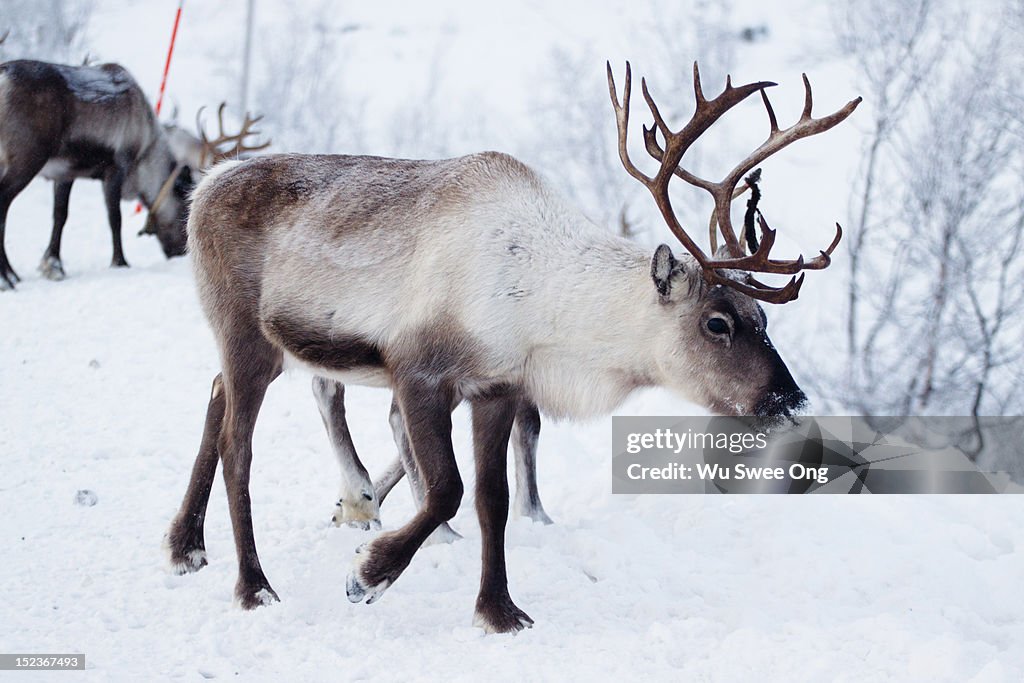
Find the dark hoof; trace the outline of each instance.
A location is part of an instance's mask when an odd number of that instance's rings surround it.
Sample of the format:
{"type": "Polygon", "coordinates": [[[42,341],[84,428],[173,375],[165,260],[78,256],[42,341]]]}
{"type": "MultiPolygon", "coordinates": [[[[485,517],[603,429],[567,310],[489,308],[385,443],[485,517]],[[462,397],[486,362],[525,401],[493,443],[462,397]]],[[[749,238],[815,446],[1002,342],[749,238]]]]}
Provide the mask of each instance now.
{"type": "Polygon", "coordinates": [[[123,258],[119,260],[115,258],[112,260],[111,265],[112,268],[126,268],[130,266],[123,258]]]}
{"type": "MultiPolygon", "coordinates": [[[[378,600],[394,581],[394,577],[389,577],[382,571],[373,571],[373,567],[387,563],[375,562],[376,556],[380,551],[373,551],[372,544],[368,543],[357,548],[352,570],[346,579],[346,593],[350,602],[354,603],[365,602],[370,605],[378,600]]],[[[401,570],[395,573],[396,578],[401,570]]]]}
{"type": "Polygon", "coordinates": [[[183,575],[189,573],[195,573],[208,564],[207,557],[205,549],[199,548],[182,553],[171,553],[170,560],[172,572],[179,575],[183,575]]]}
{"type": "Polygon", "coordinates": [[[487,633],[516,633],[526,628],[531,628],[534,623],[530,617],[516,606],[508,595],[504,595],[488,598],[478,598],[473,624],[480,627],[487,633]]]}
{"type": "Polygon", "coordinates": [[[163,540],[163,548],[167,554],[172,572],[179,575],[196,572],[207,565],[207,557],[202,530],[188,527],[181,527],[175,521],[163,540]]]}
{"type": "Polygon", "coordinates": [[[0,266],[0,291],[14,291],[16,283],[20,282],[20,278],[18,276],[9,265],[0,266]]]}
{"type": "Polygon", "coordinates": [[[52,281],[58,281],[62,280],[66,277],[61,260],[53,256],[45,256],[42,260],[39,266],[39,271],[43,277],[52,281]]]}
{"type": "Polygon", "coordinates": [[[235,596],[236,600],[241,607],[246,610],[251,610],[261,606],[269,605],[280,601],[279,597],[266,581],[254,587],[244,587],[240,586],[236,588],[235,596]]]}

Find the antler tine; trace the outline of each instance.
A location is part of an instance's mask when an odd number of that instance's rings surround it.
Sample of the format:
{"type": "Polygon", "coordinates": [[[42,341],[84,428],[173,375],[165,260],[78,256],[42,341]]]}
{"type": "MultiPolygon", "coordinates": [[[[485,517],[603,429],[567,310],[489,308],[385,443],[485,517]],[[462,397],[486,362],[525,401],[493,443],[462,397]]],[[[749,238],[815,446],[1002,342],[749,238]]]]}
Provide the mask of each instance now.
{"type": "Polygon", "coordinates": [[[606,64],[608,87],[616,118],[618,134],[618,149],[620,160],[629,174],[646,186],[653,181],[638,169],[629,158],[627,146],[627,139],[628,125],[631,89],[631,68],[630,63],[626,61],[626,69],[623,94],[623,100],[620,106],[610,60],[606,64]]]}
{"type": "Polygon", "coordinates": [[[219,133],[219,138],[225,140],[230,136],[226,136],[223,117],[226,106],[226,101],[222,101],[218,107],[217,112],[218,127],[219,133]]]}
{"type": "Polygon", "coordinates": [[[645,78],[641,78],[642,93],[655,121],[657,127],[666,139],[672,134],[660,113],[658,107],[649,93],[645,78]]]}
{"type": "Polygon", "coordinates": [[[813,103],[813,98],[810,83],[806,73],[801,74],[805,90],[805,101],[801,116],[801,120],[810,119],[813,103]]]}
{"type": "Polygon", "coordinates": [[[766,109],[769,118],[770,126],[770,135],[777,133],[780,130],[778,124],[777,118],[768,96],[766,92],[762,90],[761,94],[763,103],[766,109]]]}
{"type": "Polygon", "coordinates": [[[694,60],[693,67],[693,79],[695,98],[698,107],[706,100],[703,94],[699,71],[698,62],[694,60]]]}

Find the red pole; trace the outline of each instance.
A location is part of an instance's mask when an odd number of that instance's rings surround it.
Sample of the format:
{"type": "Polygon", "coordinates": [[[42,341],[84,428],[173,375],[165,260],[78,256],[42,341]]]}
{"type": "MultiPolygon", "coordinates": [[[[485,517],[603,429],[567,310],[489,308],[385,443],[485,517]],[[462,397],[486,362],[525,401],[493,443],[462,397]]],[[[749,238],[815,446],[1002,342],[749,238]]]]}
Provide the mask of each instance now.
{"type": "MultiPolygon", "coordinates": [[[[169,47],[163,71],[156,104],[154,109],[158,117],[160,114],[164,97],[169,70],[173,54],[177,34],[183,8],[184,0],[180,0],[176,12],[169,47]]],[[[143,206],[141,202],[137,202],[135,209],[135,215],[141,213],[143,206]]]]}
{"type": "Polygon", "coordinates": [[[175,16],[170,43],[166,59],[155,110],[158,116],[160,114],[166,86],[167,79],[174,49],[177,34],[183,7],[184,0],[179,0],[179,4],[175,16]]]}

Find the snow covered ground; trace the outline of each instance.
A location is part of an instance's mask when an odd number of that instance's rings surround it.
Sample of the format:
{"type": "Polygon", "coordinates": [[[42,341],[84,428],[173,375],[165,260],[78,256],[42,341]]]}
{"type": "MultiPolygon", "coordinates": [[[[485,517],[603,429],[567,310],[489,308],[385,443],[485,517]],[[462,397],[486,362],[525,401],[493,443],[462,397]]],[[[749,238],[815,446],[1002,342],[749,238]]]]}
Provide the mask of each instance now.
{"type": "MultiPolygon", "coordinates": [[[[187,259],[165,262],[153,238],[134,238],[142,218],[128,219],[125,231],[130,270],[108,270],[109,240],[97,184],[76,186],[64,247],[68,281],[52,284],[33,273],[48,236],[51,188],[38,180],[13,204],[6,243],[12,262],[24,279],[17,292],[0,298],[0,652],[82,652],[90,669],[84,674],[25,674],[26,679],[150,680],[155,678],[253,680],[567,680],[822,680],[1019,681],[1024,675],[1024,500],[1017,497],[764,497],[612,496],[609,418],[585,424],[544,424],[539,451],[539,484],[553,527],[513,519],[507,541],[511,595],[537,624],[516,636],[486,636],[470,624],[479,574],[479,531],[473,511],[468,423],[465,408],[456,412],[455,443],[468,492],[453,526],[467,537],[452,545],[426,547],[382,601],[370,606],[349,604],[343,583],[356,547],[372,534],[329,525],[337,473],[305,375],[284,375],[271,387],[255,433],[252,491],[255,530],[264,568],[282,603],[245,613],[231,603],[236,563],[223,486],[217,478],[205,534],[211,564],[196,575],[168,574],[160,542],[183,494],[200,436],[210,381],[218,368],[213,341],[197,304],[187,259]],[[95,506],[76,505],[77,490],[95,491],[95,506]]],[[[379,471],[394,455],[386,417],[390,395],[382,390],[349,389],[349,418],[357,448],[372,471],[379,471]]],[[[635,396],[617,414],[688,414],[696,409],[658,391],[635,396]]],[[[384,529],[400,526],[412,512],[411,496],[403,483],[383,506],[384,529]]]]}
{"type": "MultiPolygon", "coordinates": [[[[355,548],[370,534],[329,525],[336,470],[305,376],[285,375],[272,386],[257,426],[252,490],[256,534],[265,569],[283,602],[248,614],[232,606],[235,560],[223,486],[215,484],[207,526],[210,566],[192,576],[169,575],[160,547],[162,536],[181,499],[201,431],[209,382],[218,369],[212,339],[197,305],[187,259],[164,262],[152,238],[128,238],[129,271],[106,269],[109,252],[98,187],[87,184],[76,190],[65,250],[70,279],[58,284],[37,279],[31,268],[45,242],[50,188],[37,182],[13,206],[8,249],[25,279],[17,292],[0,297],[0,438],[1,652],[84,652],[94,680],[144,680],[157,673],[188,680],[211,676],[244,680],[405,678],[590,679],[617,675],[682,680],[1019,680],[1024,671],[1024,505],[1019,497],[757,497],[611,496],[610,418],[583,425],[546,423],[539,450],[539,484],[554,527],[516,519],[508,530],[511,594],[538,624],[517,636],[486,636],[470,625],[479,571],[479,534],[469,493],[453,525],[467,537],[454,545],[426,547],[380,603],[352,606],[345,598],[344,579],[355,548]],[[74,504],[80,488],[97,493],[93,508],[74,504]]],[[[379,470],[394,455],[386,420],[389,397],[385,391],[353,388],[348,399],[354,438],[369,466],[379,470]]],[[[628,402],[619,414],[684,414],[694,409],[653,391],[628,402]]],[[[403,484],[384,505],[384,528],[396,528],[412,513],[411,497],[403,484]]],[[[471,478],[467,414],[460,408],[454,431],[464,477],[471,478]]]]}

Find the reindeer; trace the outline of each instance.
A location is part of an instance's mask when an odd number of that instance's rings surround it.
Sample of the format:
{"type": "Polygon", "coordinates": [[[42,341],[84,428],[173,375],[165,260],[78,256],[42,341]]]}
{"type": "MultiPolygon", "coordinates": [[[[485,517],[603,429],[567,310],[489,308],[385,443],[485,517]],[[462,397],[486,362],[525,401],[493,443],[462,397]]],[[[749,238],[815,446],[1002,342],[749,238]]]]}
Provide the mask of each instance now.
{"type": "Polygon", "coordinates": [[[40,264],[40,272],[49,279],[60,280],[66,276],[60,255],[60,243],[73,182],[78,178],[101,179],[113,244],[112,267],[127,267],[122,246],[120,200],[138,197],[150,212],[151,232],[156,234],[167,258],[185,253],[186,194],[192,187],[189,168],[176,164],[164,134],[140,87],[124,68],[114,63],[95,66],[68,66],[28,60],[17,60],[0,64],[0,289],[12,289],[19,279],[8,260],[3,244],[7,212],[12,201],[38,173],[54,181],[54,218],[51,239],[40,264]]]}
{"type": "Polygon", "coordinates": [[[750,255],[731,224],[730,206],[740,180],[758,164],[795,140],[824,132],[850,116],[860,98],[825,118],[813,119],[810,83],[802,115],[793,126],[780,130],[762,82],[734,87],[729,79],[722,94],[706,100],[694,64],[695,113],[681,130],[672,132],[643,84],[655,125],[643,131],[647,150],[660,166],[648,177],[628,158],[627,139],[631,78],[628,63],[622,104],[608,64],[608,84],[617,120],[619,153],[626,170],[649,190],[668,226],[688,253],[677,259],[664,243],[651,256],[637,245],[600,228],[564,202],[534,171],[510,156],[492,152],[445,160],[417,161],[360,156],[273,155],[216,167],[196,189],[188,231],[199,296],[220,348],[222,375],[213,388],[201,447],[184,500],[167,536],[171,559],[180,571],[195,571],[205,563],[201,528],[217,458],[222,461],[239,567],[234,596],[246,610],[278,600],[261,567],[255,546],[248,486],[254,423],[267,388],[286,365],[304,367],[326,380],[391,387],[426,495],[424,504],[407,524],[358,548],[346,588],[350,601],[373,603],[397,580],[427,536],[457,512],[464,489],[452,450],[450,409],[460,399],[471,403],[476,469],[476,506],[482,533],[482,571],[474,622],[489,632],[515,632],[534,622],[510,599],[503,546],[509,493],[505,470],[507,447],[518,407],[525,397],[547,415],[576,418],[607,413],[638,387],[665,386],[717,413],[778,418],[802,407],[807,400],[769,339],[761,302],[782,304],[798,297],[805,271],[826,268],[842,232],[814,259],[772,259],[775,234],[760,216],[761,242],[750,255]],[[760,91],[771,123],[769,138],[718,183],[701,178],[679,165],[686,151],[711,125],[742,100],[760,91]],[[708,192],[715,201],[714,219],[726,243],[709,257],[682,227],[667,192],[673,176],[708,192]],[[787,274],[794,277],[779,288],[757,280],[751,273],[787,274]]]}

